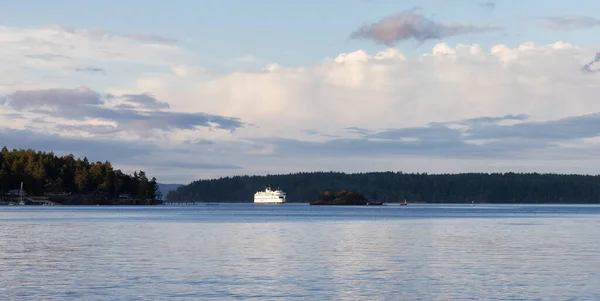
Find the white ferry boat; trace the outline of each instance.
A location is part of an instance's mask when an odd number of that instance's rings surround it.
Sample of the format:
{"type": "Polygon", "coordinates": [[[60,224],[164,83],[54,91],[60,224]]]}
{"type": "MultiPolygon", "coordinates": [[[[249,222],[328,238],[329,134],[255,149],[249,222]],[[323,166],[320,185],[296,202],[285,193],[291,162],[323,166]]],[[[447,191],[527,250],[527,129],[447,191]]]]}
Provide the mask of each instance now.
{"type": "Polygon", "coordinates": [[[286,201],[286,193],[278,189],[277,190],[273,190],[272,191],[270,187],[268,187],[263,191],[259,191],[255,193],[254,198],[254,203],[257,204],[284,204],[286,201]]]}

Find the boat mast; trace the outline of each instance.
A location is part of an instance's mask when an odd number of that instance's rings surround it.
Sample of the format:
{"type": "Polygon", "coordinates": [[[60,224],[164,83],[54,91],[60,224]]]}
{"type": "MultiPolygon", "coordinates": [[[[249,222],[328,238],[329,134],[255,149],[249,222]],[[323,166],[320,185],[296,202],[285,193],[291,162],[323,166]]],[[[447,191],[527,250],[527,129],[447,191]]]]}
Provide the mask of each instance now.
{"type": "Polygon", "coordinates": [[[23,201],[23,183],[21,180],[20,193],[20,202],[22,205],[23,201]]]}

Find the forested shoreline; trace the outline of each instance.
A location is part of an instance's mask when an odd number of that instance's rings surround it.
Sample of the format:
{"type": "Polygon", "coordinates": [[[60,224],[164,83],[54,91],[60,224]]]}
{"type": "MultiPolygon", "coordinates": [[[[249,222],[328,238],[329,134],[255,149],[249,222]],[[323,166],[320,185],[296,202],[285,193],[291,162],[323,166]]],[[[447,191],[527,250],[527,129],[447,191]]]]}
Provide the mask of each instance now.
{"type": "Polygon", "coordinates": [[[374,172],[349,174],[338,172],[304,172],[302,173],[261,176],[238,176],[196,181],[168,193],[166,201],[225,202],[252,202],[254,193],[268,185],[280,188],[287,193],[287,201],[304,203],[316,200],[323,191],[334,191],[347,190],[359,193],[371,200],[386,202],[401,202],[438,203],[553,203],[600,204],[600,176],[596,175],[519,173],[481,173],[441,174],[386,172],[374,172]]]}
{"type": "MultiPolygon", "coordinates": [[[[517,173],[484,173],[438,174],[391,172],[375,172],[350,174],[338,172],[303,172],[299,173],[261,176],[237,176],[195,181],[168,193],[166,201],[223,202],[252,202],[254,193],[269,185],[280,188],[286,192],[288,202],[300,202],[305,203],[317,200],[323,191],[352,191],[364,196],[369,200],[385,202],[454,203],[563,203],[600,204],[600,175],[517,173]]],[[[161,203],[158,183],[154,177],[150,178],[141,170],[130,175],[114,168],[110,162],[89,162],[87,158],[76,158],[71,154],[57,157],[53,152],[19,149],[9,150],[4,146],[0,151],[0,198],[5,200],[15,196],[13,192],[20,189],[21,182],[27,196],[43,196],[61,204],[147,205],[161,203]]]]}
{"type": "Polygon", "coordinates": [[[45,152],[28,149],[14,149],[9,151],[5,146],[0,151],[0,196],[5,200],[14,197],[16,193],[20,194],[20,186],[23,182],[23,190],[27,197],[44,197],[60,204],[92,205],[96,204],[105,205],[143,205],[159,203],[160,196],[156,179],[147,177],[144,171],[137,171],[130,175],[114,168],[110,162],[89,162],[87,158],[76,158],[71,154],[64,156],[58,156],[51,152],[45,152]]]}

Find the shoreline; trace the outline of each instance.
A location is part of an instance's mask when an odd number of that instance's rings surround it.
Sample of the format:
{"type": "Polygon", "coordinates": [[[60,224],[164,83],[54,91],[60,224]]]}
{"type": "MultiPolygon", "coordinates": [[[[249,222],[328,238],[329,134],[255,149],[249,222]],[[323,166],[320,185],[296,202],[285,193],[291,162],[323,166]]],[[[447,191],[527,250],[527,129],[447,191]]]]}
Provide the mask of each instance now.
{"type": "MultiPolygon", "coordinates": [[[[571,202],[573,203],[563,202],[559,203],[555,202],[517,202],[516,201],[517,206],[522,205],[600,205],[600,202],[596,203],[582,202],[571,202]]],[[[190,205],[194,204],[198,205],[213,204],[254,204],[256,203],[250,202],[195,202],[189,201],[187,202],[165,202],[161,205],[190,205]]],[[[411,203],[409,202],[406,206],[415,205],[471,205],[471,202],[438,202],[434,203],[422,202],[415,202],[411,203]]],[[[475,205],[510,205],[514,206],[515,202],[507,202],[497,203],[485,202],[477,203],[476,201],[475,205]]],[[[383,202],[383,205],[400,206],[404,206],[404,202],[383,202]]],[[[277,205],[302,204],[310,205],[310,202],[285,202],[287,203],[277,205]]],[[[337,207],[344,206],[349,206],[347,205],[318,205],[321,206],[333,206],[337,207]]],[[[265,205],[263,204],[256,204],[257,205],[265,205]]]]}
{"type": "MultiPolygon", "coordinates": [[[[10,204],[6,202],[0,202],[0,208],[7,207],[174,207],[197,206],[218,205],[222,204],[227,205],[255,205],[254,203],[248,202],[223,202],[201,203],[197,202],[194,204],[190,203],[184,204],[173,204],[169,203],[161,204],[65,204],[46,205],[28,204],[24,205],[14,204],[10,204]]],[[[481,206],[504,206],[508,207],[531,206],[600,206],[600,203],[519,203],[515,205],[512,203],[476,203],[474,207],[481,206]]],[[[410,202],[407,206],[396,203],[383,203],[383,205],[312,205],[312,207],[411,207],[410,202]]],[[[415,203],[414,205],[430,205],[453,206],[457,206],[472,207],[470,203],[415,203]]],[[[304,203],[294,202],[296,203],[277,204],[285,206],[288,205],[294,206],[296,205],[311,206],[310,203],[304,203]]],[[[257,206],[266,207],[279,207],[274,205],[256,204],[257,206]]]]}

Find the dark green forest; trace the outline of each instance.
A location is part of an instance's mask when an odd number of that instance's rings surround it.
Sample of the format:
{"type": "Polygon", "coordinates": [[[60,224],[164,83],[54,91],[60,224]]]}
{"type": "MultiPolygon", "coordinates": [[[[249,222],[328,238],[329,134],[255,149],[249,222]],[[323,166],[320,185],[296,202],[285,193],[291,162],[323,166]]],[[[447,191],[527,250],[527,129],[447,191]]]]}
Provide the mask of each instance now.
{"type": "Polygon", "coordinates": [[[22,181],[24,191],[30,196],[48,196],[59,203],[78,204],[148,204],[155,203],[160,197],[158,190],[158,185],[155,178],[148,179],[144,171],[137,171],[132,175],[125,174],[120,170],[114,168],[110,162],[89,162],[87,158],[76,158],[71,154],[64,156],[57,156],[52,152],[44,152],[27,149],[15,149],[10,151],[4,146],[0,152],[0,196],[5,196],[10,190],[19,189],[22,181]]]}
{"type": "Polygon", "coordinates": [[[600,203],[600,176],[526,173],[490,173],[437,174],[390,172],[376,172],[349,174],[337,172],[312,172],[280,175],[254,176],[239,176],[216,179],[195,181],[168,193],[167,201],[228,202],[252,202],[254,193],[268,185],[280,188],[287,193],[287,202],[309,202],[316,199],[324,191],[339,191],[344,189],[362,194],[369,199],[385,202],[415,202],[438,203],[513,203],[600,203]]]}

